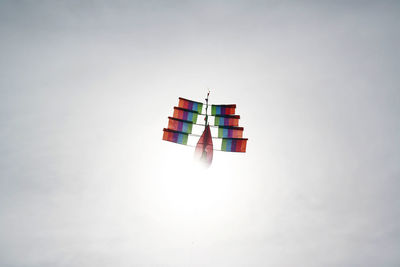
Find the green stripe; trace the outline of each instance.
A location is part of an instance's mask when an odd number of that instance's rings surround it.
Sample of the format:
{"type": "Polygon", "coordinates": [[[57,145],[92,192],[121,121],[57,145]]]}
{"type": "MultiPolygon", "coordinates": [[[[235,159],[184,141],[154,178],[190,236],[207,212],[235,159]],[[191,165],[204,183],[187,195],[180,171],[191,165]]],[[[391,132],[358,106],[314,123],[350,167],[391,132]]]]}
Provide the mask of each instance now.
{"type": "Polygon", "coordinates": [[[215,126],[219,126],[219,122],[220,118],[219,117],[215,117],[215,121],[214,124],[215,126]]]}
{"type": "Polygon", "coordinates": [[[227,140],[225,139],[223,139],[222,142],[221,149],[222,151],[226,151],[227,147],[226,149],[227,144],[227,140]]]}
{"type": "Polygon", "coordinates": [[[186,134],[184,134],[182,140],[182,144],[187,145],[188,139],[188,135],[186,134]]]}
{"type": "Polygon", "coordinates": [[[190,135],[192,132],[192,128],[193,124],[191,123],[189,123],[188,126],[188,130],[187,130],[190,135]]]}
{"type": "Polygon", "coordinates": [[[195,123],[197,122],[197,115],[198,117],[197,113],[194,113],[193,115],[192,122],[195,123]]]}
{"type": "Polygon", "coordinates": [[[203,104],[202,103],[198,103],[198,113],[201,113],[203,104]]]}
{"type": "Polygon", "coordinates": [[[223,137],[223,128],[219,127],[218,128],[218,137],[221,138],[223,137]]]}
{"type": "Polygon", "coordinates": [[[211,115],[215,115],[216,113],[216,106],[214,105],[212,105],[211,115]]]}

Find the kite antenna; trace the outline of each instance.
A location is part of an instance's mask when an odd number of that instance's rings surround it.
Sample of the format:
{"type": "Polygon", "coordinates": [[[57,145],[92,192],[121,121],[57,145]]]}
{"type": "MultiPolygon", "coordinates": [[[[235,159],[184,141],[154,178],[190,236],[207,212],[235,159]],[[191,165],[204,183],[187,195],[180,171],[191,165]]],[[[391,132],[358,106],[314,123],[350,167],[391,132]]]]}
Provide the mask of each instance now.
{"type": "MultiPolygon", "coordinates": [[[[206,102],[205,119],[205,128],[204,132],[206,132],[208,126],[208,130],[209,132],[208,119],[208,100],[210,92],[209,88],[208,91],[207,96],[205,100],[206,102]]],[[[206,160],[207,156],[206,149],[206,144],[208,144],[208,135],[206,134],[205,133],[204,138],[203,144],[203,149],[201,159],[206,160]]]]}
{"type": "Polygon", "coordinates": [[[205,116],[206,116],[205,119],[205,128],[207,127],[208,123],[208,113],[207,115],[208,107],[208,100],[210,92],[209,88],[208,91],[207,96],[205,100],[206,101],[206,105],[205,116]]]}

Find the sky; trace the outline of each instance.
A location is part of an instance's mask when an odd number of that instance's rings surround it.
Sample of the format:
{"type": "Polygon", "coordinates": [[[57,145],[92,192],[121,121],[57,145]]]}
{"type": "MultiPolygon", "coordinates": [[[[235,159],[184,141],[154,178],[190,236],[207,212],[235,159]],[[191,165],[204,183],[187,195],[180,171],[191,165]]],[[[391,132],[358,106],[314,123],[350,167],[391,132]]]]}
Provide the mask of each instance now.
{"type": "Polygon", "coordinates": [[[400,118],[400,53],[400,3],[396,1],[42,1],[2,1],[0,7],[0,264],[5,267],[92,266],[225,266],[393,267],[400,265],[400,118]],[[249,138],[246,154],[215,152],[212,166],[204,171],[193,163],[193,148],[162,141],[162,133],[180,97],[203,102],[207,89],[211,89],[210,104],[235,103],[245,137],[249,138]]]}

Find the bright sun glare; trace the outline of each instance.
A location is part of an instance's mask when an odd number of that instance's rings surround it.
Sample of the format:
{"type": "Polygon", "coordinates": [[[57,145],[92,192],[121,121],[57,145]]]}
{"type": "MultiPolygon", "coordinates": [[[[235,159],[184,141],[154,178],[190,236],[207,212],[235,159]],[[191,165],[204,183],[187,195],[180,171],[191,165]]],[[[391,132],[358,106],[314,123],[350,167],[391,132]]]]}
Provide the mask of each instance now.
{"type": "MultiPolygon", "coordinates": [[[[226,169],[220,167],[214,162],[212,166],[206,169],[194,160],[194,148],[186,147],[166,142],[163,147],[171,154],[164,162],[158,173],[160,178],[159,199],[163,201],[162,205],[165,212],[169,214],[168,219],[174,220],[170,222],[172,223],[176,220],[185,220],[189,223],[194,224],[210,224],[215,226],[216,222],[222,224],[232,216],[235,209],[235,201],[234,197],[239,189],[236,183],[232,181],[232,177],[226,169]],[[179,164],[175,162],[179,158],[179,164]]],[[[221,156],[215,153],[215,161],[220,160],[221,156]]]]}

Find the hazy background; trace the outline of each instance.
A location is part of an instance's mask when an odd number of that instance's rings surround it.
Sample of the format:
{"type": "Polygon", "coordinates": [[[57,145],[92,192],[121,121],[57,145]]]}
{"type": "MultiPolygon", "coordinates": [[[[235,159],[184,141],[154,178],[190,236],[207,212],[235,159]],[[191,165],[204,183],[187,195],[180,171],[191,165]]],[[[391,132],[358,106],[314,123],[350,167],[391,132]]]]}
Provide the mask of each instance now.
{"type": "Polygon", "coordinates": [[[400,1],[104,1],[0,1],[0,266],[69,266],[339,266],[400,266],[400,117],[400,53],[400,1]],[[245,136],[249,138],[247,154],[216,153],[212,167],[205,172],[192,165],[193,148],[161,141],[162,131],[180,96],[200,101],[206,96],[207,88],[211,88],[210,103],[237,103],[245,136]]]}

